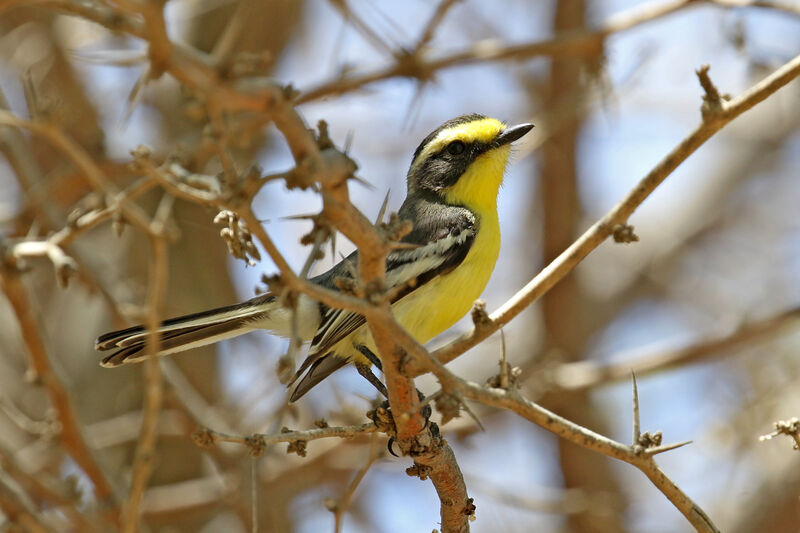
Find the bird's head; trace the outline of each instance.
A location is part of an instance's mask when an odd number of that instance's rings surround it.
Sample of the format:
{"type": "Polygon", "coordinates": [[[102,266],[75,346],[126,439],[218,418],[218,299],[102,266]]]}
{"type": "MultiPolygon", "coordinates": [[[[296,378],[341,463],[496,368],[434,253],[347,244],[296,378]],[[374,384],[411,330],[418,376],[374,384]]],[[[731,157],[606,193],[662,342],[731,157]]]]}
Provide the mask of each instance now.
{"type": "Polygon", "coordinates": [[[512,142],[520,138],[533,128],[533,124],[522,124],[510,127],[496,119],[477,114],[469,114],[447,121],[425,138],[415,151],[408,174],[408,192],[433,191],[449,204],[461,205],[474,210],[495,209],[498,191],[502,181],[512,142]]]}

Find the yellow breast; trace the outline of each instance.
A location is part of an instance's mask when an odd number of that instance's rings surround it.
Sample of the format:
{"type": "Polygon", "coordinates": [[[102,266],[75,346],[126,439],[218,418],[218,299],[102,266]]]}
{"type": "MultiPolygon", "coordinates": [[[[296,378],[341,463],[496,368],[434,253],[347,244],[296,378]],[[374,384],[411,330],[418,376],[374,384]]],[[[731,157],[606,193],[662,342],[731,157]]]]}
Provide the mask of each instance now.
{"type": "Polygon", "coordinates": [[[499,226],[496,214],[494,216],[481,219],[479,229],[471,248],[463,262],[450,273],[437,277],[393,305],[393,311],[399,323],[403,325],[417,341],[424,343],[449,328],[470,310],[475,300],[479,298],[489,280],[499,254],[500,242],[499,226]]]}
{"type": "MultiPolygon", "coordinates": [[[[462,263],[448,274],[436,277],[391,306],[396,319],[418,342],[425,343],[453,325],[467,313],[483,291],[492,273],[499,254],[500,244],[500,234],[497,210],[497,198],[509,152],[509,147],[501,147],[477,158],[455,186],[446,191],[445,198],[449,203],[465,206],[473,212],[478,220],[478,231],[470,250],[462,263]]],[[[342,355],[348,355],[355,360],[366,363],[366,359],[352,345],[363,344],[377,354],[377,350],[368,328],[364,326],[340,343],[335,350],[342,355]]]]}

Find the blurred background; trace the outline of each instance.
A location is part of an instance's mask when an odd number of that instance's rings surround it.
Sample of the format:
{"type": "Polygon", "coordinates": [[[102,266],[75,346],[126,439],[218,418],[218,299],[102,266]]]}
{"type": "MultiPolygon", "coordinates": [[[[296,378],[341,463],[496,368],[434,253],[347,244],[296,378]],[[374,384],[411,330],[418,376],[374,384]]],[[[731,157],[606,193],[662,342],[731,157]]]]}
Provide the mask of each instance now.
{"type": "MultiPolygon", "coordinates": [[[[163,6],[169,37],[208,54],[222,76],[268,75],[300,91],[299,110],[311,125],[324,118],[338,147],[347,145],[369,187],[351,181],[352,202],[373,220],[389,190],[389,210],[398,208],[405,194],[405,175],[415,145],[442,121],[476,111],[513,123],[532,121],[537,128],[515,148],[499,201],[503,242],[499,263],[484,296],[490,310],[497,308],[613,205],[700,121],[701,90],[694,71],[706,63],[721,92],[738,95],[800,51],[800,3],[737,8],[730,2],[521,1],[377,2],[362,0],[171,0],[163,6]],[[424,79],[393,76],[338,94],[335,81],[385,69],[419,45],[429,59],[467,54],[424,79]],[[499,59],[481,59],[483,51],[582,35],[586,45],[534,56],[521,47],[499,59]],[[443,13],[427,40],[420,38],[437,12],[443,13]]],[[[637,372],[644,431],[662,431],[666,442],[692,440],[693,444],[659,457],[659,465],[727,533],[797,531],[800,523],[800,456],[787,439],[758,442],[777,420],[800,415],[800,332],[800,84],[794,82],[717,134],[673,174],[630,219],[640,242],[625,245],[606,242],[553,290],[504,329],[507,360],[522,370],[521,392],[565,417],[619,441],[630,442],[632,420],[630,370],[637,372]]],[[[236,444],[201,450],[189,436],[199,426],[236,434],[310,428],[320,417],[332,424],[362,423],[375,393],[352,368],[343,369],[291,407],[275,368],[288,343],[256,333],[163,361],[165,391],[154,469],[141,506],[145,531],[251,531],[255,511],[260,532],[334,531],[333,506],[377,453],[349,502],[342,532],[426,532],[438,527],[439,503],[432,485],[404,474],[411,461],[387,456],[380,437],[310,442],[304,459],[277,445],[255,460],[236,444]]],[[[146,42],[87,19],[77,5],[115,10],[114,2],[26,2],[0,1],[0,108],[56,125],[78,143],[117,186],[129,186],[139,175],[128,166],[131,150],[144,143],[160,158],[178,155],[196,172],[220,172],[203,102],[168,75],[148,81],[146,42]]],[[[514,415],[473,405],[485,432],[466,416],[443,425],[477,507],[476,532],[676,532],[693,530],[675,508],[636,469],[565,442],[514,415]]],[[[125,498],[141,418],[142,367],[102,369],[92,348],[97,334],[131,324],[125,310],[144,303],[147,284],[147,239],[129,226],[118,237],[109,223],[83,234],[66,248],[79,267],[67,290],[58,288],[50,263],[34,260],[22,279],[50,361],[71,397],[79,425],[94,458],[120,498],[125,498]]],[[[109,530],[91,482],[58,440],[60,422],[40,381],[32,380],[17,318],[5,299],[0,300],[0,500],[16,501],[52,530],[109,530]]],[[[4,240],[44,237],[65,226],[75,208],[88,209],[98,200],[85,176],[47,142],[18,128],[0,126],[0,229],[4,240]]],[[[228,255],[211,209],[177,200],[170,223],[180,236],[170,243],[167,315],[187,313],[252,297],[262,275],[276,272],[268,257],[251,269],[228,255]]],[[[288,191],[280,179],[263,188],[253,207],[293,267],[299,271],[309,251],[298,242],[311,223],[289,218],[318,211],[322,203],[314,192],[288,191]]],[[[294,165],[286,143],[272,126],[252,119],[239,124],[230,139],[236,165],[278,173],[294,165]]],[[[498,333],[449,365],[457,374],[480,383],[496,373],[503,343],[498,333]]],[[[471,327],[468,318],[428,345],[437,347],[471,327]]],[[[162,194],[151,189],[135,202],[152,214],[162,194]]],[[[20,526],[6,504],[0,514],[0,531],[20,526]]],[[[339,259],[328,251],[314,269],[323,272],[339,259]]],[[[420,378],[417,386],[428,395],[438,389],[434,379],[420,378]]],[[[347,254],[353,247],[339,237],[336,251],[347,254]]]]}

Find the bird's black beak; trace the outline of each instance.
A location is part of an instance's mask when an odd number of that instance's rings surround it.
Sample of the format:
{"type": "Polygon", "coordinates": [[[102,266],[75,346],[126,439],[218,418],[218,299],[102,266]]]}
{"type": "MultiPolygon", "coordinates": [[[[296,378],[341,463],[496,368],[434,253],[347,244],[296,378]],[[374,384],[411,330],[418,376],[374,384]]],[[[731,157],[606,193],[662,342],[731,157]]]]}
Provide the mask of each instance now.
{"type": "Polygon", "coordinates": [[[535,125],[529,123],[525,123],[505,128],[503,132],[498,135],[495,140],[495,145],[498,147],[511,143],[519,139],[529,132],[535,125]]]}

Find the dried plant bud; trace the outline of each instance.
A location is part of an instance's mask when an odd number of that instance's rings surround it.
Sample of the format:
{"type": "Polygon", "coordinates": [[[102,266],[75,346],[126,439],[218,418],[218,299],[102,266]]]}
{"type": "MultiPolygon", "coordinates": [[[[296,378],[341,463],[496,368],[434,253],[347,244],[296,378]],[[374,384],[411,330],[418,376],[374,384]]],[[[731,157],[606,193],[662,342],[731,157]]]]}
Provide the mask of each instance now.
{"type": "Polygon", "coordinates": [[[774,423],[775,430],[773,432],[759,437],[759,441],[764,441],[769,440],[779,435],[784,435],[792,437],[795,441],[794,449],[800,449],[800,419],[793,417],[787,420],[779,420],[774,423]]]}
{"type": "Polygon", "coordinates": [[[475,506],[473,498],[468,498],[463,512],[467,516],[468,516],[470,521],[474,521],[476,518],[475,514],[476,510],[476,506],[475,506]]]}
{"type": "Polygon", "coordinates": [[[249,266],[255,266],[256,262],[261,260],[260,254],[244,221],[235,212],[228,210],[223,210],[218,213],[213,220],[215,224],[224,224],[227,226],[220,230],[220,236],[225,242],[231,255],[246,262],[249,266]]]}
{"type": "Polygon", "coordinates": [[[306,457],[307,453],[307,441],[303,440],[298,440],[289,443],[287,447],[287,454],[294,453],[301,457],[306,457]]]}
{"type": "Polygon", "coordinates": [[[325,498],[323,501],[323,505],[325,506],[328,511],[336,513],[339,509],[339,506],[338,501],[332,498],[325,498]]]}
{"type": "Polygon", "coordinates": [[[247,445],[250,457],[259,457],[263,455],[266,449],[266,444],[262,436],[257,434],[249,436],[245,440],[245,444],[247,445]]]}
{"type": "Polygon", "coordinates": [[[507,388],[517,388],[519,385],[519,380],[522,374],[522,369],[517,366],[512,366],[506,362],[500,361],[501,369],[499,373],[487,379],[486,384],[492,388],[504,388],[503,379],[503,370],[502,365],[505,364],[505,374],[507,381],[507,388]]]}
{"type": "Polygon", "coordinates": [[[135,149],[130,152],[133,158],[133,160],[130,165],[132,169],[137,170],[141,170],[141,161],[145,160],[149,160],[151,158],[152,152],[150,148],[144,145],[138,145],[135,149]]]}
{"type": "Polygon", "coordinates": [[[646,449],[656,447],[661,445],[663,438],[661,430],[653,433],[647,432],[641,434],[637,442],[638,445],[640,445],[646,449]]]}
{"type": "Polygon", "coordinates": [[[441,393],[434,401],[437,411],[442,415],[442,424],[445,424],[451,420],[460,417],[461,401],[455,395],[446,393],[441,393]]]}
{"type": "Polygon", "coordinates": [[[473,323],[476,328],[483,326],[487,326],[491,324],[491,319],[488,314],[486,310],[486,303],[483,299],[479,299],[474,302],[473,307],[471,311],[471,316],[473,323]]]}
{"type": "Polygon", "coordinates": [[[415,462],[412,466],[406,469],[406,475],[413,477],[419,477],[423,481],[427,480],[430,475],[432,471],[432,467],[415,462]]]}
{"type": "Polygon", "coordinates": [[[209,430],[205,428],[200,428],[193,433],[191,437],[195,444],[199,447],[203,449],[211,449],[215,444],[215,438],[213,433],[209,430]]]}
{"type": "Polygon", "coordinates": [[[282,90],[284,97],[288,100],[293,100],[299,96],[300,92],[291,83],[284,86],[282,90]]]}
{"type": "Polygon", "coordinates": [[[617,224],[612,229],[612,234],[613,238],[616,243],[625,243],[625,244],[639,241],[639,237],[635,234],[633,225],[621,224],[617,224]]]}
{"type": "Polygon", "coordinates": [[[54,263],[55,274],[57,283],[60,288],[64,289],[68,287],[70,278],[77,272],[77,264],[70,256],[63,255],[59,261],[54,263]]]}
{"type": "Polygon", "coordinates": [[[326,150],[324,149],[334,148],[334,145],[329,135],[328,123],[324,120],[319,120],[317,124],[318,133],[317,138],[317,144],[320,150],[326,150]]]}

